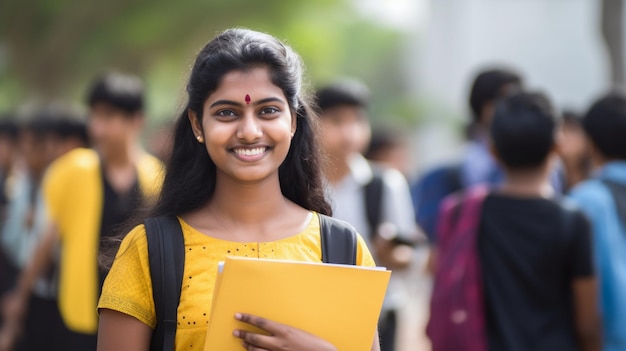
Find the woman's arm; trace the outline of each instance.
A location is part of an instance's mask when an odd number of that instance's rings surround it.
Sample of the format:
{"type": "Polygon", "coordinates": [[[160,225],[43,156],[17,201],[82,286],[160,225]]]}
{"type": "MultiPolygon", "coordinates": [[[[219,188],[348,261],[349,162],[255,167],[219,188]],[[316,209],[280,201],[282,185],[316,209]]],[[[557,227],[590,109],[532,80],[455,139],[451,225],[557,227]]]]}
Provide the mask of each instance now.
{"type": "Polygon", "coordinates": [[[120,312],[108,309],[100,309],[97,351],[149,351],[152,332],[151,328],[135,318],[120,312]]]}
{"type": "Polygon", "coordinates": [[[376,331],[374,341],[372,345],[371,351],[381,351],[380,347],[380,343],[378,331],[377,333],[376,331]]]}

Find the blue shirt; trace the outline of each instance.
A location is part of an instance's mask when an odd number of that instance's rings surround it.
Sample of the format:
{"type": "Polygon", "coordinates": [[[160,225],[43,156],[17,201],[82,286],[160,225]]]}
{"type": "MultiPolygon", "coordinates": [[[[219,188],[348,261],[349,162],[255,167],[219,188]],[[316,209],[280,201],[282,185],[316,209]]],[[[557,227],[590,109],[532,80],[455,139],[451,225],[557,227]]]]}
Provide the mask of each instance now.
{"type": "Polygon", "coordinates": [[[602,183],[602,179],[611,180],[626,185],[626,161],[610,162],[603,167],[593,179],[584,182],[572,190],[571,197],[576,201],[591,220],[593,231],[594,255],[600,282],[600,308],[603,320],[604,334],[604,345],[603,350],[608,351],[626,350],[626,230],[624,224],[619,217],[613,196],[607,187],[602,183]]]}

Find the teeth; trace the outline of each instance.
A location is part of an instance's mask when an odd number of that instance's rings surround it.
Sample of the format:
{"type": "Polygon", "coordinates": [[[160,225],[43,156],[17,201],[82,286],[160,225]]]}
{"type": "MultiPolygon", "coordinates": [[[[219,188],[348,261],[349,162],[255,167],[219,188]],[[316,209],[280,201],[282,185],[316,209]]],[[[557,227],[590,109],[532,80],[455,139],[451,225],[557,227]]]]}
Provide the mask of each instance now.
{"type": "Polygon", "coordinates": [[[238,155],[247,156],[255,156],[263,153],[267,149],[264,147],[258,147],[260,148],[246,149],[240,148],[234,149],[234,152],[238,154],[238,155]]]}

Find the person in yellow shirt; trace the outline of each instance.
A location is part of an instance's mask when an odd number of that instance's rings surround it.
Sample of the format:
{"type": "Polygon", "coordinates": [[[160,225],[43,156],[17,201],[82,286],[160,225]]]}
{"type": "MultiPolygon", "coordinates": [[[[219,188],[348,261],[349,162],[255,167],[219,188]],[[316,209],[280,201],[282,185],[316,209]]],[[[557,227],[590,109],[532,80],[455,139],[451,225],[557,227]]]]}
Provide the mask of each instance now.
{"type": "MultiPolygon", "coordinates": [[[[330,214],[331,208],[325,197],[320,166],[321,154],[316,142],[316,120],[301,87],[303,67],[299,55],[271,35],[243,29],[232,29],[219,34],[199,52],[187,84],[188,102],[176,123],[173,151],[166,173],[160,198],[151,216],[177,216],[183,232],[185,251],[184,275],[177,315],[175,350],[204,350],[218,263],[228,256],[235,256],[321,262],[319,214],[330,214]]],[[[124,238],[105,282],[99,304],[100,320],[98,338],[98,351],[148,350],[156,323],[145,226],[139,225],[124,238]]],[[[270,335],[233,331],[247,350],[336,350],[332,344],[301,330],[241,312],[238,319],[267,331],[270,335]]],[[[374,262],[362,238],[358,237],[356,265],[374,266],[374,262]]],[[[377,335],[373,337],[372,350],[379,350],[377,335]]]]}
{"type": "Polygon", "coordinates": [[[162,167],[158,160],[144,152],[138,143],[144,120],[143,110],[144,96],[142,83],[139,78],[118,73],[108,73],[97,79],[90,89],[87,100],[90,110],[88,127],[93,149],[80,148],[69,152],[54,162],[47,172],[42,186],[48,218],[45,231],[31,261],[22,273],[14,292],[3,301],[3,312],[9,322],[0,335],[0,350],[10,349],[10,340],[14,338],[24,312],[30,292],[36,279],[49,265],[54,245],[58,242],[60,255],[59,260],[58,306],[63,325],[53,340],[39,340],[48,350],[95,350],[98,322],[96,306],[105,272],[99,269],[98,260],[101,241],[114,233],[116,227],[126,222],[135,211],[145,201],[157,198],[162,180],[162,167]]]}

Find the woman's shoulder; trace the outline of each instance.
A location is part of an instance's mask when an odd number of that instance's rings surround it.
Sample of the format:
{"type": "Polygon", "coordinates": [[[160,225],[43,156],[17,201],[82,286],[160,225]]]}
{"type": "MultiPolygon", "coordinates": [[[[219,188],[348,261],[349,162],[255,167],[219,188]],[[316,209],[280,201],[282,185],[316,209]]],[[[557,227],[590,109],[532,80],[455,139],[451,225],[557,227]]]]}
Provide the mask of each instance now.
{"type": "Polygon", "coordinates": [[[128,233],[122,241],[112,266],[105,280],[97,309],[109,309],[123,313],[136,318],[153,329],[156,324],[156,319],[152,297],[152,283],[149,266],[149,262],[145,229],[143,225],[138,225],[128,233]]]}
{"type": "Polygon", "coordinates": [[[139,224],[134,227],[122,240],[116,258],[124,254],[130,250],[141,252],[147,252],[147,243],[146,230],[144,224],[139,224]]]}

